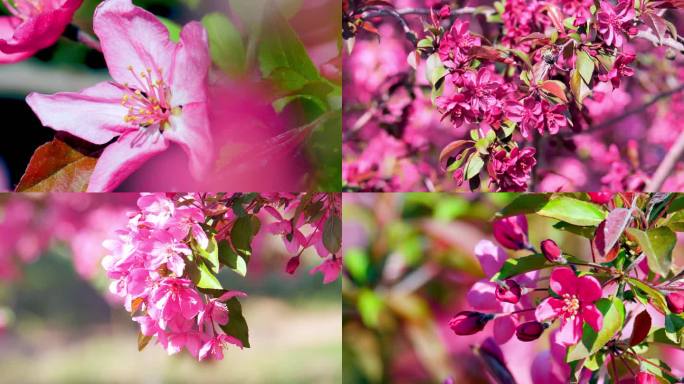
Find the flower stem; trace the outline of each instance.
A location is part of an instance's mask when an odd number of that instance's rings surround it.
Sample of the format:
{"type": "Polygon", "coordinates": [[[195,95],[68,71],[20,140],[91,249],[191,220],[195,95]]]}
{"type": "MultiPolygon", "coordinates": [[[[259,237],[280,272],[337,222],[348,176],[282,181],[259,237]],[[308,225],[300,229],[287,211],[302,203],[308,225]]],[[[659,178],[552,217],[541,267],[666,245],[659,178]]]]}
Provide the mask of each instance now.
{"type": "Polygon", "coordinates": [[[99,52],[102,52],[101,46],[99,41],[97,38],[73,24],[69,24],[66,28],[62,36],[76,42],[83,44],[88,47],[99,52]]]}

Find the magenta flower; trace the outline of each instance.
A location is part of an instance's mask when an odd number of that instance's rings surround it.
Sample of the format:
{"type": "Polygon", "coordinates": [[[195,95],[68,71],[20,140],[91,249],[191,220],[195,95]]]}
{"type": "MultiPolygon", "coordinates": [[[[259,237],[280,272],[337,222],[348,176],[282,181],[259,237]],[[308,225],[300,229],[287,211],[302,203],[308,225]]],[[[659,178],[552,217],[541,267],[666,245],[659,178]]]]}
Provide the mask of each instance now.
{"type": "Polygon", "coordinates": [[[172,272],[177,276],[182,276],[185,266],[184,256],[189,257],[192,253],[191,249],[184,243],[179,241],[172,236],[169,232],[165,232],[160,231],[154,234],[154,238],[152,248],[149,253],[151,257],[146,263],[146,267],[151,270],[155,270],[164,264],[168,270],[172,272]]]}
{"type": "Polygon", "coordinates": [[[521,150],[517,147],[512,149],[509,154],[503,149],[495,153],[490,159],[488,163],[487,170],[492,182],[496,183],[498,187],[498,191],[507,191],[522,192],[527,189],[527,184],[531,176],[532,168],[536,165],[535,152],[534,148],[528,147],[521,150]]]}
{"type": "Polygon", "coordinates": [[[559,130],[567,126],[567,119],[563,112],[567,109],[565,105],[558,104],[554,106],[546,101],[542,101],[543,125],[542,130],[540,130],[540,134],[543,133],[543,127],[552,135],[558,133],[559,130]]]}
{"type": "Polygon", "coordinates": [[[320,271],[323,275],[323,283],[326,284],[330,283],[336,280],[339,275],[341,271],[342,265],[342,259],[334,256],[327,259],[317,266],[313,268],[308,273],[313,274],[320,271]]]}
{"type": "Polygon", "coordinates": [[[31,56],[37,51],[55,43],[70,22],[75,11],[80,7],[83,0],[1,0],[12,16],[0,16],[0,64],[18,62],[31,56]]]}
{"type": "Polygon", "coordinates": [[[489,68],[483,67],[476,72],[470,71],[465,72],[462,77],[464,89],[463,91],[470,106],[469,110],[473,120],[484,118],[485,114],[491,113],[493,109],[501,107],[501,100],[506,94],[503,84],[495,77],[489,68]]]}
{"type": "Polygon", "coordinates": [[[505,107],[505,114],[507,118],[514,122],[518,123],[518,127],[523,137],[527,138],[530,131],[536,130],[540,132],[543,130],[542,107],[540,102],[531,97],[526,97],[521,105],[518,101],[508,101],[505,107]]]}
{"type": "Polygon", "coordinates": [[[499,244],[508,249],[517,250],[524,249],[529,247],[528,232],[528,224],[525,215],[517,215],[499,219],[494,221],[492,226],[494,238],[496,239],[499,244]]]}
{"type": "Polygon", "coordinates": [[[635,60],[636,56],[630,53],[621,53],[615,60],[613,67],[607,74],[600,74],[598,78],[602,81],[610,81],[614,89],[615,88],[619,88],[622,77],[630,77],[634,75],[634,69],[627,65],[635,60]]]}
{"type": "Polygon", "coordinates": [[[150,311],[151,317],[157,319],[160,328],[165,329],[170,321],[178,325],[178,320],[187,319],[192,319],[203,309],[204,305],[194,285],[189,279],[177,278],[165,278],[159,284],[150,294],[150,311]]]}
{"type": "Polygon", "coordinates": [[[594,304],[602,295],[602,290],[599,282],[592,276],[577,277],[571,268],[555,268],[550,277],[550,289],[561,298],[549,297],[540,303],[535,312],[536,319],[541,322],[560,318],[561,324],[559,336],[559,341],[566,346],[573,345],[580,341],[583,331],[582,327],[585,321],[597,332],[602,326],[603,316],[594,304]]]}
{"type": "Polygon", "coordinates": [[[469,52],[472,47],[480,45],[480,39],[469,33],[469,21],[463,21],[457,18],[452,25],[448,33],[446,33],[440,43],[438,51],[441,60],[445,66],[457,68],[468,62],[470,58],[469,52]]]}
{"type": "Polygon", "coordinates": [[[241,341],[233,337],[226,334],[219,334],[211,338],[203,344],[199,350],[198,355],[198,359],[201,361],[206,359],[223,360],[223,349],[225,345],[229,343],[237,346],[243,349],[243,345],[241,341]]]}
{"type": "Polygon", "coordinates": [[[99,5],[94,16],[94,30],[99,39],[113,81],[99,83],[78,93],[58,93],[53,95],[29,94],[26,100],[44,125],[59,131],[63,131],[95,144],[105,144],[115,140],[106,147],[95,167],[88,186],[88,192],[112,190],[151,157],[166,150],[171,142],[180,145],[189,157],[190,170],[197,179],[207,173],[213,155],[207,111],[207,74],[210,63],[206,30],[197,22],[188,23],[181,32],[178,45],[170,41],[167,28],[152,14],[131,4],[130,0],[107,0],[99,5]]]}
{"type": "Polygon", "coordinates": [[[631,1],[622,0],[617,3],[619,4],[615,7],[610,3],[606,1],[600,1],[600,9],[597,13],[598,29],[606,44],[620,48],[624,43],[625,40],[622,32],[631,32],[631,27],[627,24],[634,19],[635,13],[631,1]]]}

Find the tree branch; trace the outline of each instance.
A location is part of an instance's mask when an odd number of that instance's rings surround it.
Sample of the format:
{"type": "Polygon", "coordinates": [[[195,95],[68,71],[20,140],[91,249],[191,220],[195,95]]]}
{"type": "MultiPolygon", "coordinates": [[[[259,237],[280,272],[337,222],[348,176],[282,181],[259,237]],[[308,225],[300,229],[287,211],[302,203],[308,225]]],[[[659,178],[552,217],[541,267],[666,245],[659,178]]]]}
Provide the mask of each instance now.
{"type": "Polygon", "coordinates": [[[616,123],[633,114],[638,113],[643,111],[660,100],[668,97],[680,92],[684,89],[684,84],[680,85],[667,91],[665,91],[654,96],[649,100],[643,104],[627,110],[621,114],[612,118],[608,119],[597,124],[589,127],[580,133],[587,133],[606,128],[616,123]]]}
{"type": "Polygon", "coordinates": [[[682,131],[676,141],[658,167],[653,176],[645,188],[645,192],[657,192],[660,190],[666,179],[670,174],[674,168],[677,162],[682,156],[684,152],[684,131],[682,131]]]}

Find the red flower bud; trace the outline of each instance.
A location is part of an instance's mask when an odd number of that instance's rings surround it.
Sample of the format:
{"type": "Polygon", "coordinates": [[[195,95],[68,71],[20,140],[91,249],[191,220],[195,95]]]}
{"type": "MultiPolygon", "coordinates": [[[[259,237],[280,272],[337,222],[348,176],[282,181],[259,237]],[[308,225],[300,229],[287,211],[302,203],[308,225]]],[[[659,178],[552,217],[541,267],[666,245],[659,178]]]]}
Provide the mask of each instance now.
{"type": "Polygon", "coordinates": [[[684,310],[684,294],[679,292],[671,292],[666,297],[667,304],[670,311],[676,314],[681,314],[684,310]]]}
{"type": "Polygon", "coordinates": [[[566,259],[562,256],[562,252],[556,243],[552,239],[548,239],[541,242],[541,250],[543,254],[549,262],[560,263],[564,263],[566,259]]]}
{"type": "Polygon", "coordinates": [[[300,263],[299,256],[294,256],[288,260],[286,267],[286,272],[289,274],[294,274],[296,271],[300,263]]]}
{"type": "Polygon", "coordinates": [[[528,226],[526,218],[524,215],[519,215],[496,220],[493,224],[493,234],[498,243],[502,245],[503,247],[514,250],[524,249],[528,247],[528,226]]]}
{"type": "Polygon", "coordinates": [[[658,384],[656,377],[650,373],[644,371],[640,371],[636,376],[635,381],[636,384],[658,384]]]}
{"type": "Polygon", "coordinates": [[[519,302],[521,294],[521,289],[518,283],[511,279],[507,279],[507,280],[499,282],[495,292],[495,296],[499,301],[511,303],[515,304],[519,302]]]}
{"type": "Polygon", "coordinates": [[[521,324],[517,327],[516,331],[516,335],[518,339],[524,342],[529,342],[538,339],[546,328],[544,324],[536,321],[532,321],[521,324]]]}
{"type": "Polygon", "coordinates": [[[605,204],[612,200],[613,197],[613,193],[607,192],[589,192],[588,194],[592,202],[599,204],[605,204]]]}
{"type": "Polygon", "coordinates": [[[494,316],[490,314],[486,314],[472,311],[461,311],[449,321],[449,326],[456,335],[471,335],[481,331],[490,320],[494,318],[494,316]]]}

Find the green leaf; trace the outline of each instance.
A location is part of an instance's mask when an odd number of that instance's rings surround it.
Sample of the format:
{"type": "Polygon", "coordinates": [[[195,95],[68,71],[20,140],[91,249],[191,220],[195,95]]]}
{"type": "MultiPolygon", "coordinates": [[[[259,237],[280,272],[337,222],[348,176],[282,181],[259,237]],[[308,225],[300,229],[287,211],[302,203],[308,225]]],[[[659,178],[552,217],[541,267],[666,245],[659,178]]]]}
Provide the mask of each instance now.
{"type": "Polygon", "coordinates": [[[660,343],[666,344],[681,348],[684,348],[684,337],[682,337],[679,343],[674,342],[668,337],[664,328],[662,328],[655,331],[649,339],[649,340],[654,341],[660,343]]]}
{"type": "Polygon", "coordinates": [[[646,294],[646,300],[650,299],[651,303],[664,313],[669,313],[669,311],[666,300],[665,296],[658,290],[649,286],[649,285],[645,283],[640,280],[629,277],[625,278],[633,289],[637,288],[642,291],[646,294]]]}
{"type": "Polygon", "coordinates": [[[271,75],[271,78],[278,87],[286,91],[295,91],[300,89],[306,85],[310,81],[304,77],[294,70],[290,68],[276,68],[271,75]]]}
{"type": "Polygon", "coordinates": [[[508,278],[532,271],[541,269],[553,266],[553,264],[547,264],[547,260],[543,254],[535,254],[518,258],[510,258],[506,260],[499,272],[496,273],[491,279],[491,281],[504,280],[508,278]]]}
{"type": "Polygon", "coordinates": [[[223,289],[222,285],[216,277],[202,260],[196,260],[197,264],[193,263],[189,263],[190,270],[189,274],[191,278],[198,288],[215,289],[223,289]]]}
{"type": "Polygon", "coordinates": [[[621,330],[624,322],[625,314],[624,305],[620,299],[614,297],[611,299],[605,298],[596,302],[596,306],[603,315],[603,326],[597,334],[586,322],[583,327],[583,335],[581,341],[576,345],[572,346],[568,349],[567,362],[579,360],[591,356],[597,352],[621,330]]]}
{"type": "Polygon", "coordinates": [[[478,176],[484,165],[484,161],[478,154],[474,154],[470,156],[470,160],[467,165],[467,168],[465,173],[465,177],[467,180],[478,176]]]}
{"type": "Polygon", "coordinates": [[[505,207],[497,213],[496,217],[503,217],[514,216],[520,214],[528,214],[537,212],[546,205],[549,200],[550,196],[549,194],[542,194],[527,193],[523,194],[518,194],[516,198],[505,207]]]}
{"type": "Polygon", "coordinates": [[[378,296],[376,292],[366,288],[364,288],[359,292],[357,306],[363,322],[368,328],[376,328],[379,324],[380,316],[384,309],[385,305],[383,299],[378,296]]]}
{"type": "Polygon", "coordinates": [[[553,199],[547,202],[542,209],[537,212],[539,215],[552,218],[572,224],[580,226],[595,226],[605,219],[606,213],[604,210],[595,204],[565,196],[561,196],[553,199]]]}
{"type": "Polygon", "coordinates": [[[203,17],[201,21],[208,33],[210,53],[213,62],[223,71],[230,74],[241,74],[245,71],[246,55],[245,48],[243,42],[242,37],[231,21],[221,13],[214,12],[203,17]]]}
{"type": "Polygon", "coordinates": [[[582,50],[578,50],[576,53],[576,58],[575,67],[586,84],[590,84],[591,82],[595,66],[594,62],[588,54],[582,50]]]}
{"type": "Polygon", "coordinates": [[[325,248],[333,254],[335,254],[339,251],[341,247],[342,235],[342,223],[340,217],[334,215],[330,215],[326,221],[324,225],[323,232],[323,241],[325,248]]]}
{"type": "Polygon", "coordinates": [[[170,40],[174,42],[178,42],[179,40],[181,30],[181,26],[174,22],[166,18],[158,16],[159,21],[166,27],[169,33],[169,36],[170,40]]]}
{"type": "Polygon", "coordinates": [[[684,319],[679,315],[673,313],[669,313],[665,318],[665,331],[666,337],[673,341],[676,344],[681,343],[683,338],[682,334],[684,330],[684,319]]]}
{"type": "Polygon", "coordinates": [[[208,246],[205,250],[198,244],[193,240],[192,245],[193,250],[202,258],[207,266],[213,273],[217,274],[219,271],[219,257],[218,246],[214,236],[209,236],[209,242],[208,246]]]}
{"type": "Polygon", "coordinates": [[[258,53],[260,69],[264,78],[270,77],[273,71],[278,68],[288,68],[298,73],[304,78],[310,80],[318,80],[320,77],[317,69],[310,59],[306,50],[303,44],[296,33],[282,15],[277,11],[272,14],[267,22],[265,22],[262,38],[258,53]]]}
{"type": "Polygon", "coordinates": [[[259,219],[253,215],[247,215],[238,218],[233,225],[231,232],[231,242],[236,252],[248,262],[251,255],[251,243],[254,236],[258,231],[257,225],[260,225],[259,219]]]}
{"type": "Polygon", "coordinates": [[[241,305],[237,298],[233,297],[225,302],[229,312],[229,322],[221,327],[225,333],[240,340],[245,348],[250,348],[249,339],[249,333],[247,323],[242,313],[241,305]]]}
{"type": "Polygon", "coordinates": [[[442,63],[437,53],[433,53],[435,54],[430,55],[426,61],[426,65],[425,69],[426,73],[426,77],[430,83],[433,87],[437,84],[439,80],[443,78],[447,73],[446,69],[442,63]]]}
{"type": "Polygon", "coordinates": [[[588,239],[593,239],[595,235],[596,228],[589,226],[578,226],[561,221],[554,224],[553,227],[559,230],[568,232],[584,237],[588,239]]]}
{"type": "Polygon", "coordinates": [[[286,96],[275,100],[273,103],[274,110],[278,113],[282,112],[289,104],[295,101],[299,101],[310,104],[322,112],[323,112],[328,108],[324,101],[319,98],[315,96],[303,94],[298,94],[296,95],[286,96]]]}
{"type": "Polygon", "coordinates": [[[245,276],[247,272],[247,264],[246,259],[240,256],[233,250],[228,241],[223,240],[218,243],[218,250],[219,260],[221,263],[242,276],[245,276]]]}
{"type": "Polygon", "coordinates": [[[672,252],[677,240],[675,233],[668,227],[651,228],[645,232],[634,228],[628,228],[627,232],[635,238],[644,253],[646,254],[649,267],[651,270],[663,276],[667,276],[670,270],[672,259],[672,252]]]}

